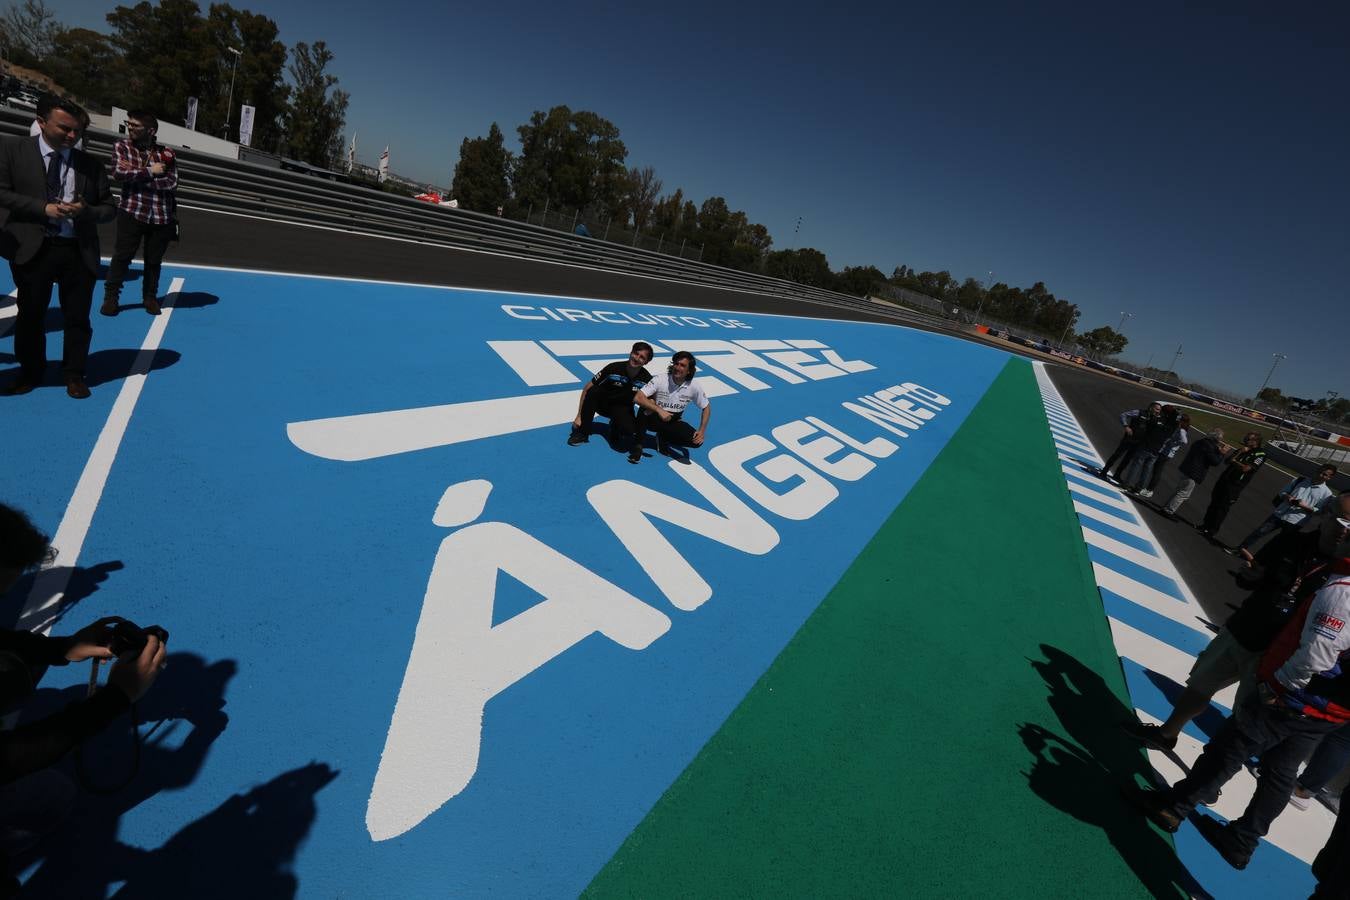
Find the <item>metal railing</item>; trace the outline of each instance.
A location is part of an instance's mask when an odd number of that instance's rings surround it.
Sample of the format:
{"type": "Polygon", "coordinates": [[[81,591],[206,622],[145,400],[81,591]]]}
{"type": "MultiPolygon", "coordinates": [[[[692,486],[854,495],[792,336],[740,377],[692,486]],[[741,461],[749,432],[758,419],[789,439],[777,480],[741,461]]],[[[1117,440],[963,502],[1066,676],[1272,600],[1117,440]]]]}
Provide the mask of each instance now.
{"type": "MultiPolygon", "coordinates": [[[[369,188],[183,149],[177,152],[180,181],[177,201],[182,208],[258,217],[272,221],[325,227],[357,234],[398,238],[455,249],[489,252],[541,261],[562,262],[625,274],[643,275],[708,287],[745,291],[772,297],[864,312],[871,316],[913,321],[913,316],[901,310],[824,289],[686,259],[663,252],[567,233],[502,217],[436,206],[369,188]]],[[[32,113],[21,110],[0,109],[0,135],[26,135],[32,113]]],[[[92,129],[86,135],[86,149],[97,155],[109,155],[118,134],[92,129]]]]}

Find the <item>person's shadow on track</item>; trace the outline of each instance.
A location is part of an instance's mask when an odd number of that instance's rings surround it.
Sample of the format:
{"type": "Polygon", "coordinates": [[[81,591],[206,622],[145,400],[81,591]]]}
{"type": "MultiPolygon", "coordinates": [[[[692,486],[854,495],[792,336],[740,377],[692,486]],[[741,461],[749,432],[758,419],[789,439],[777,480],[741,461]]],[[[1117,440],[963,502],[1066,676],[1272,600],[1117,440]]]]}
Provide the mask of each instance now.
{"type": "Polygon", "coordinates": [[[1049,804],[1083,822],[1102,829],[1113,846],[1150,894],[1156,897],[1209,896],[1182,865],[1170,840],[1127,806],[1118,792],[1122,784],[1151,779],[1151,772],[1141,748],[1121,731],[1120,725],[1134,714],[1107,686],[1102,677],[1070,655],[1054,647],[1041,644],[1044,660],[1030,661],[1050,691],[1048,702],[1064,729],[1064,736],[1032,722],[1019,725],[1019,735],[1033,758],[1031,769],[1025,773],[1030,789],[1049,804]]]}
{"type": "MultiPolygon", "coordinates": [[[[23,623],[27,628],[46,627],[60,633],[73,633],[88,622],[64,629],[59,624],[78,603],[96,592],[112,573],[122,570],[125,566],[119,559],[88,566],[65,567],[69,572],[60,600],[49,608],[43,609],[39,619],[23,623]]],[[[21,578],[7,595],[8,601],[0,610],[0,626],[11,628],[17,627],[24,607],[30,605],[36,608],[45,607],[52,597],[29,597],[38,573],[28,573],[21,578]]],[[[61,578],[53,577],[44,584],[62,584],[61,578]]],[[[63,567],[56,566],[49,570],[54,576],[60,573],[63,567]]]]}
{"type": "MultiPolygon", "coordinates": [[[[120,816],[163,791],[180,789],[194,782],[205,762],[209,749],[229,724],[224,710],[226,686],[238,667],[232,659],[210,663],[192,653],[169,653],[165,674],[135,707],[143,736],[137,761],[128,718],[122,717],[108,730],[86,741],[81,751],[64,759],[61,767],[82,786],[79,802],[65,824],[36,847],[27,858],[16,860],[16,871],[36,863],[38,867],[26,883],[24,896],[59,897],[68,900],[106,897],[108,885],[126,879],[127,861],[141,858],[146,852],[118,842],[120,816]],[[129,783],[116,788],[134,771],[129,783]]],[[[85,694],[83,685],[62,689],[40,689],[24,707],[24,721],[46,718],[85,694]]],[[[227,842],[220,844],[216,854],[203,853],[189,864],[198,866],[206,858],[225,858],[236,864],[227,842]]]]}

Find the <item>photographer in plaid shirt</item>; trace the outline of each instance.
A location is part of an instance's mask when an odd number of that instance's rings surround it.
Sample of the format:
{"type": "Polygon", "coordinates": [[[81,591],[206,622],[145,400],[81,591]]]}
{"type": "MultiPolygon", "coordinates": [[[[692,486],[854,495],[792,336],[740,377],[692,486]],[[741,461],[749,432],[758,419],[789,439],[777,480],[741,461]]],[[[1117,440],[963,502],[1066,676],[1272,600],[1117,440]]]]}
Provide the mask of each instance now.
{"type": "Polygon", "coordinates": [[[145,310],[153,316],[161,313],[158,295],[161,262],[170,241],[177,236],[176,205],[177,172],[174,154],[171,149],[155,143],[158,124],[155,115],[139,110],[129,112],[126,126],[128,137],[114,144],[111,178],[122,185],[122,196],[118,206],[115,247],[105,284],[105,293],[100,312],[107,316],[117,316],[121,289],[131,258],[144,239],[144,270],[142,278],[142,297],[145,310]]]}

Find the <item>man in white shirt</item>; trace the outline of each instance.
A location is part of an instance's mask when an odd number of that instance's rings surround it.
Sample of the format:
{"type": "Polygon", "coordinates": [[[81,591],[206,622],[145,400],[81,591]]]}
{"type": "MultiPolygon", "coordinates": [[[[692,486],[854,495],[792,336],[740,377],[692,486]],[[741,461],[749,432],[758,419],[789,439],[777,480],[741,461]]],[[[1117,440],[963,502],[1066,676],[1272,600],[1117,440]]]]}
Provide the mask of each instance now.
{"type": "Polygon", "coordinates": [[[685,464],[690,462],[688,453],[678,454],[672,450],[672,446],[697,447],[703,444],[711,414],[710,403],[701,386],[695,381],[696,361],[693,355],[685,350],[675,353],[666,373],[656,376],[634,395],[634,400],[641,409],[637,422],[637,436],[629,456],[629,463],[636,464],[641,461],[644,437],[648,428],[656,433],[659,452],[685,464]],[[683,411],[691,403],[701,410],[701,421],[697,430],[682,420],[683,411]]]}
{"type": "Polygon", "coordinates": [[[1323,511],[1333,499],[1333,492],[1329,485],[1339,469],[1333,465],[1322,466],[1315,478],[1297,477],[1276,496],[1281,501],[1273,512],[1232,551],[1251,565],[1254,559],[1251,549],[1262,537],[1274,530],[1286,531],[1298,529],[1310,514],[1323,511]]]}

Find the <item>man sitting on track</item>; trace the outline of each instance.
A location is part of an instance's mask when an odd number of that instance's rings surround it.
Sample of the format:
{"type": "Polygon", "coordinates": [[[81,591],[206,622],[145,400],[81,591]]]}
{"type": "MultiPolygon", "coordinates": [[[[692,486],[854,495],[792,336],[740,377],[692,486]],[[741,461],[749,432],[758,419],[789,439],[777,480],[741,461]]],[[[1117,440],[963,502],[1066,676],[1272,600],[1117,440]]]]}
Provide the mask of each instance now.
{"type": "Polygon", "coordinates": [[[655,378],[633,396],[643,411],[639,416],[637,438],[629,458],[630,463],[636,464],[641,461],[643,441],[648,428],[656,432],[659,452],[685,464],[689,463],[688,453],[676,454],[671,446],[696,447],[703,445],[710,416],[710,403],[701,386],[695,381],[696,361],[693,355],[685,350],[675,353],[666,373],[655,378]],[[682,420],[683,411],[691,402],[702,411],[700,424],[697,430],[682,420]]]}
{"type": "Polygon", "coordinates": [[[634,412],[634,393],[648,384],[653,378],[645,367],[654,354],[651,344],[640,341],[633,344],[628,359],[605,365],[584,387],[580,395],[578,410],[567,442],[570,447],[588,442],[590,428],[595,415],[599,414],[610,419],[610,445],[620,449],[627,449],[635,438],[637,430],[634,412]]]}

